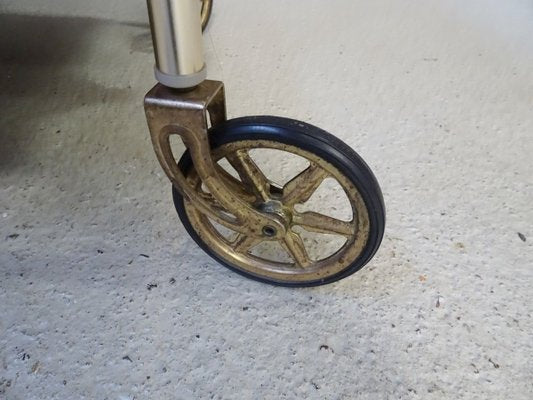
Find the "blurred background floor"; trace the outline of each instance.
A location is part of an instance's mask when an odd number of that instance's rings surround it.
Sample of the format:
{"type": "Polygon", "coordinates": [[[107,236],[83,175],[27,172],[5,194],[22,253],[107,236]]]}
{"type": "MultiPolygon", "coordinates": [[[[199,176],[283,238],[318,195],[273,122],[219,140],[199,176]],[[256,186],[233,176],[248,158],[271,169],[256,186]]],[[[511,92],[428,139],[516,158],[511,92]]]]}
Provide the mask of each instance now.
{"type": "Polygon", "coordinates": [[[247,280],[225,269],[204,254],[187,235],[173,209],[168,182],[153,155],[142,108],[142,97],[153,84],[153,57],[144,1],[56,1],[4,0],[0,8],[0,399],[181,399],[206,398],[325,399],[530,399],[533,395],[533,329],[531,295],[533,272],[533,161],[533,7],[530,1],[348,1],[215,0],[212,20],[204,36],[210,78],[225,80],[230,116],[269,114],[288,116],[315,124],[342,138],[370,164],[382,186],[388,213],[386,237],[375,259],[358,274],[330,286],[299,290],[274,287],[247,280]]]}

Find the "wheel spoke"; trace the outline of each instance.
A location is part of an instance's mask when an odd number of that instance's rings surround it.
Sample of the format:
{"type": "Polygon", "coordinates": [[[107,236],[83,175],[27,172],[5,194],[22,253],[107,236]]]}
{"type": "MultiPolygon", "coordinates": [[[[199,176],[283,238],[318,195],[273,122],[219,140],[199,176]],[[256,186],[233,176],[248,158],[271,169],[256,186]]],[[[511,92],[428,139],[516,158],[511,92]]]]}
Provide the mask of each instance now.
{"type": "Polygon", "coordinates": [[[283,191],[283,201],[284,205],[292,206],[292,205],[300,203],[305,203],[312,195],[328,175],[328,172],[312,162],[310,166],[285,184],[283,191]]]}
{"type": "Polygon", "coordinates": [[[238,224],[238,222],[233,214],[229,213],[208,193],[197,193],[201,201],[196,201],[186,200],[187,207],[193,208],[207,217],[227,228],[238,232],[243,231],[243,227],[238,224]]]}
{"type": "Polygon", "coordinates": [[[310,266],[312,262],[305,248],[303,241],[299,235],[294,232],[289,230],[286,235],[282,244],[286,249],[299,267],[306,268],[310,266]]]}
{"type": "MultiPolygon", "coordinates": [[[[226,212],[227,212],[218,202],[211,193],[201,192],[199,192],[198,195],[208,206],[217,211],[226,212]]],[[[190,203],[194,206],[194,202],[190,203]]]]}
{"type": "Polygon", "coordinates": [[[234,177],[223,168],[221,166],[217,166],[217,171],[220,177],[229,188],[237,195],[247,201],[251,203],[255,200],[254,194],[247,191],[243,183],[234,177]]]}
{"type": "Polygon", "coordinates": [[[251,187],[257,197],[263,201],[267,201],[270,197],[270,184],[268,180],[252,159],[246,150],[242,149],[230,155],[226,156],[227,159],[232,166],[238,173],[243,183],[251,187]]]}
{"type": "Polygon", "coordinates": [[[344,221],[322,214],[314,212],[306,212],[302,213],[294,213],[292,223],[301,226],[306,230],[319,233],[341,235],[349,238],[355,234],[355,226],[353,222],[344,221]]]}
{"type": "Polygon", "coordinates": [[[251,248],[260,243],[262,239],[257,237],[245,235],[246,234],[239,234],[235,240],[233,241],[232,246],[233,250],[240,253],[247,253],[251,248]]]}

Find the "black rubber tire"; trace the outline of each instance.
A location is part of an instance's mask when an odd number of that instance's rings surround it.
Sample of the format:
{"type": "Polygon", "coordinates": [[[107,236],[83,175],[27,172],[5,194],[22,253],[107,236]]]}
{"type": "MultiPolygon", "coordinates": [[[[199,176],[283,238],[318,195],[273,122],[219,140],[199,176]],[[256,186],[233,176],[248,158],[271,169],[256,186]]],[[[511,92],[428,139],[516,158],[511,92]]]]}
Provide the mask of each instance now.
{"type": "MultiPolygon", "coordinates": [[[[331,283],[344,278],[356,272],[369,262],[381,244],[385,228],[385,210],[383,198],[379,185],[373,173],[360,156],[352,149],[338,138],[321,129],[306,123],[290,119],[271,116],[255,116],[232,119],[210,130],[210,146],[214,149],[227,143],[244,140],[269,140],[295,146],[317,155],[333,165],[347,177],[351,180],[360,193],[366,205],[369,215],[370,228],[368,242],[358,258],[349,266],[335,275],[315,281],[294,283],[274,281],[250,274],[229,264],[212,251],[202,240],[192,226],[185,210],[184,199],[173,186],[173,199],[178,214],[183,224],[190,235],[201,248],[213,258],[230,269],[251,279],[276,285],[294,287],[305,287],[321,285],[331,283]]],[[[179,162],[179,167],[186,176],[193,166],[190,154],[186,151],[179,162]]]]}

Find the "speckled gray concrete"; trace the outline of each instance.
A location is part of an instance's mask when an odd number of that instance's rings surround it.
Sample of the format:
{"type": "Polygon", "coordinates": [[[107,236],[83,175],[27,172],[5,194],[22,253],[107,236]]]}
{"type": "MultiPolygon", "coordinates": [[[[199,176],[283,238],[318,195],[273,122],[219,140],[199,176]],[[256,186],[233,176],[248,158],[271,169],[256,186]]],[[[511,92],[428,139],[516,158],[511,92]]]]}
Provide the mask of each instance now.
{"type": "Polygon", "coordinates": [[[154,157],[142,112],[142,96],[153,83],[151,46],[142,1],[123,2],[55,2],[48,8],[33,9],[30,1],[5,1],[0,19],[1,66],[0,223],[0,399],[299,399],[531,399],[533,395],[532,249],[533,151],[533,10],[529,1],[352,1],[233,0],[216,2],[214,16],[205,38],[210,77],[226,81],[230,115],[277,114],[309,121],[334,133],[356,149],[373,168],[383,188],[388,211],[387,233],[377,257],[362,272],[331,286],[301,290],[278,288],[247,280],[216,264],[194,245],[175,215],[168,183],[154,157]],[[24,15],[31,10],[63,17],[24,15]]]}

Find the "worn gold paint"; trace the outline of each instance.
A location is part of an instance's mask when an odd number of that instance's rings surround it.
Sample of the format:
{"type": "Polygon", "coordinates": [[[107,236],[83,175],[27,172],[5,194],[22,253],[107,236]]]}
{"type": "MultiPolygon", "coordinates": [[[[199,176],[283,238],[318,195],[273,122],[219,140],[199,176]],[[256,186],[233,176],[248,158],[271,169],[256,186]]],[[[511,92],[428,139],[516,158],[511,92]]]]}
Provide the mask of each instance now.
{"type": "Polygon", "coordinates": [[[201,17],[201,21],[202,29],[203,31],[206,27],[209,21],[210,16],[212,7],[212,0],[202,0],[201,17]]]}

